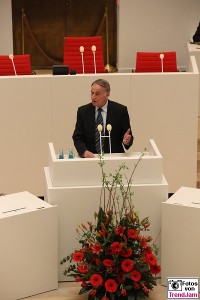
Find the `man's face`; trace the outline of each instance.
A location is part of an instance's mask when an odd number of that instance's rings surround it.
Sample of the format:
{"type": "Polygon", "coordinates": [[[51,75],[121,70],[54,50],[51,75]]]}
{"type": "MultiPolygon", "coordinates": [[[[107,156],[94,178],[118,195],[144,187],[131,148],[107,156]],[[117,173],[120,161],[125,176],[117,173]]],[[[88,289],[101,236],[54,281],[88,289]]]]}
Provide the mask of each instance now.
{"type": "Polygon", "coordinates": [[[105,89],[99,85],[95,84],[93,86],[92,84],[91,91],[91,96],[92,104],[95,106],[100,107],[104,106],[108,99],[109,95],[109,93],[105,91],[105,89]]]}

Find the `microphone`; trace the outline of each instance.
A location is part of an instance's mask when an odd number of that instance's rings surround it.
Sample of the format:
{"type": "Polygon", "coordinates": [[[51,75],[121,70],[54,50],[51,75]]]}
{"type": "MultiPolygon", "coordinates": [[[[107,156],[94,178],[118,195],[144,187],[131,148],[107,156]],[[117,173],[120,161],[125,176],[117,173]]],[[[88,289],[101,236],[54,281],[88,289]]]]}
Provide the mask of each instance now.
{"type": "Polygon", "coordinates": [[[109,143],[110,153],[111,155],[111,140],[110,133],[111,135],[112,126],[109,124],[107,124],[106,128],[108,132],[108,135],[102,135],[103,127],[100,123],[97,127],[98,133],[99,131],[100,139],[100,144],[101,156],[102,154],[102,138],[109,138],[109,143]]]}
{"type": "Polygon", "coordinates": [[[109,133],[112,129],[112,126],[109,124],[108,123],[107,128],[107,129],[109,133]]]}
{"type": "Polygon", "coordinates": [[[93,53],[94,61],[94,65],[95,75],[96,73],[96,47],[94,44],[91,48],[91,49],[93,53]]]}
{"type": "Polygon", "coordinates": [[[107,129],[109,136],[109,141],[110,155],[111,153],[111,136],[110,136],[112,128],[111,124],[107,124],[107,129]]]}
{"type": "Polygon", "coordinates": [[[161,64],[161,68],[163,74],[163,64],[164,54],[160,54],[161,64]]]}
{"type": "Polygon", "coordinates": [[[12,62],[13,67],[15,75],[16,77],[17,75],[16,70],[14,62],[14,56],[15,55],[11,54],[10,53],[9,58],[12,62]]]}
{"type": "Polygon", "coordinates": [[[99,131],[100,139],[100,146],[101,156],[102,154],[102,134],[101,133],[103,129],[103,127],[100,123],[97,127],[98,133],[99,131]]]}
{"type": "Polygon", "coordinates": [[[82,69],[84,75],[84,59],[83,55],[84,51],[84,47],[82,46],[80,46],[80,51],[82,59],[82,69]]]}
{"type": "Polygon", "coordinates": [[[101,132],[102,132],[103,128],[103,127],[100,123],[97,127],[98,131],[101,132]]]}

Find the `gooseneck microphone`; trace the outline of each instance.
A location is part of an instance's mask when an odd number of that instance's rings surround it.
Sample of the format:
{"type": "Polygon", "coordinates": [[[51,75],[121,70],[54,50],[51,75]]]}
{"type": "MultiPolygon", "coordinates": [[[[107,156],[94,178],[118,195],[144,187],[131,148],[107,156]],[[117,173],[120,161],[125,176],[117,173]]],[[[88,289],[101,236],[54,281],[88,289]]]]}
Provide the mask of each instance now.
{"type": "Polygon", "coordinates": [[[161,68],[163,74],[163,64],[164,54],[160,54],[161,64],[161,68]]]}
{"type": "Polygon", "coordinates": [[[17,75],[16,70],[14,62],[14,56],[15,55],[11,54],[10,53],[9,58],[12,62],[12,64],[14,71],[16,77],[17,75]]]}
{"type": "Polygon", "coordinates": [[[100,123],[97,127],[100,137],[100,148],[101,156],[103,152],[102,149],[102,138],[109,138],[109,145],[110,155],[111,153],[111,134],[112,126],[109,124],[107,124],[106,129],[107,127],[108,135],[102,135],[103,127],[100,123]]]}
{"type": "Polygon", "coordinates": [[[96,47],[94,44],[91,48],[92,52],[93,52],[94,64],[94,69],[96,75],[96,47]]]}
{"type": "Polygon", "coordinates": [[[110,155],[111,153],[111,138],[110,133],[111,135],[112,126],[109,124],[107,124],[107,129],[109,136],[108,135],[109,141],[110,155]]]}
{"type": "Polygon", "coordinates": [[[80,46],[80,50],[82,61],[82,69],[83,75],[85,73],[84,68],[84,54],[83,56],[84,51],[84,47],[82,46],[80,46]]]}

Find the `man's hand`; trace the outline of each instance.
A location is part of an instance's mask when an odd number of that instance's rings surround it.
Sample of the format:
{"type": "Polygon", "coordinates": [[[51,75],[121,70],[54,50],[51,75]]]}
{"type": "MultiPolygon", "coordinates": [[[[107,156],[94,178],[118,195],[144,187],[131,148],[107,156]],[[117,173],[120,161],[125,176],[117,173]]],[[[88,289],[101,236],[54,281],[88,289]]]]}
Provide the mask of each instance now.
{"type": "Polygon", "coordinates": [[[87,150],[86,150],[83,155],[84,158],[94,158],[95,156],[93,153],[87,150]]]}
{"type": "Polygon", "coordinates": [[[130,127],[124,135],[123,140],[123,144],[125,145],[129,145],[131,138],[131,133],[130,135],[131,130],[130,127]]]}

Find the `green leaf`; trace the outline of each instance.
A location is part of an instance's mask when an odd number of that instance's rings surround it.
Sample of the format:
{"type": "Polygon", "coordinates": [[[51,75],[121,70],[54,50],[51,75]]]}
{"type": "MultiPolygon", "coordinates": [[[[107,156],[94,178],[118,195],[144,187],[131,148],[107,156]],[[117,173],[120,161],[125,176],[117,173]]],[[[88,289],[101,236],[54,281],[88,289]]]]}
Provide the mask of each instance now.
{"type": "Polygon", "coordinates": [[[137,295],[133,293],[128,293],[127,298],[128,296],[128,300],[136,300],[137,299],[137,295]]]}
{"type": "Polygon", "coordinates": [[[79,294],[80,295],[84,294],[85,293],[86,293],[92,289],[92,286],[90,285],[88,285],[80,289],[79,294]]]}

